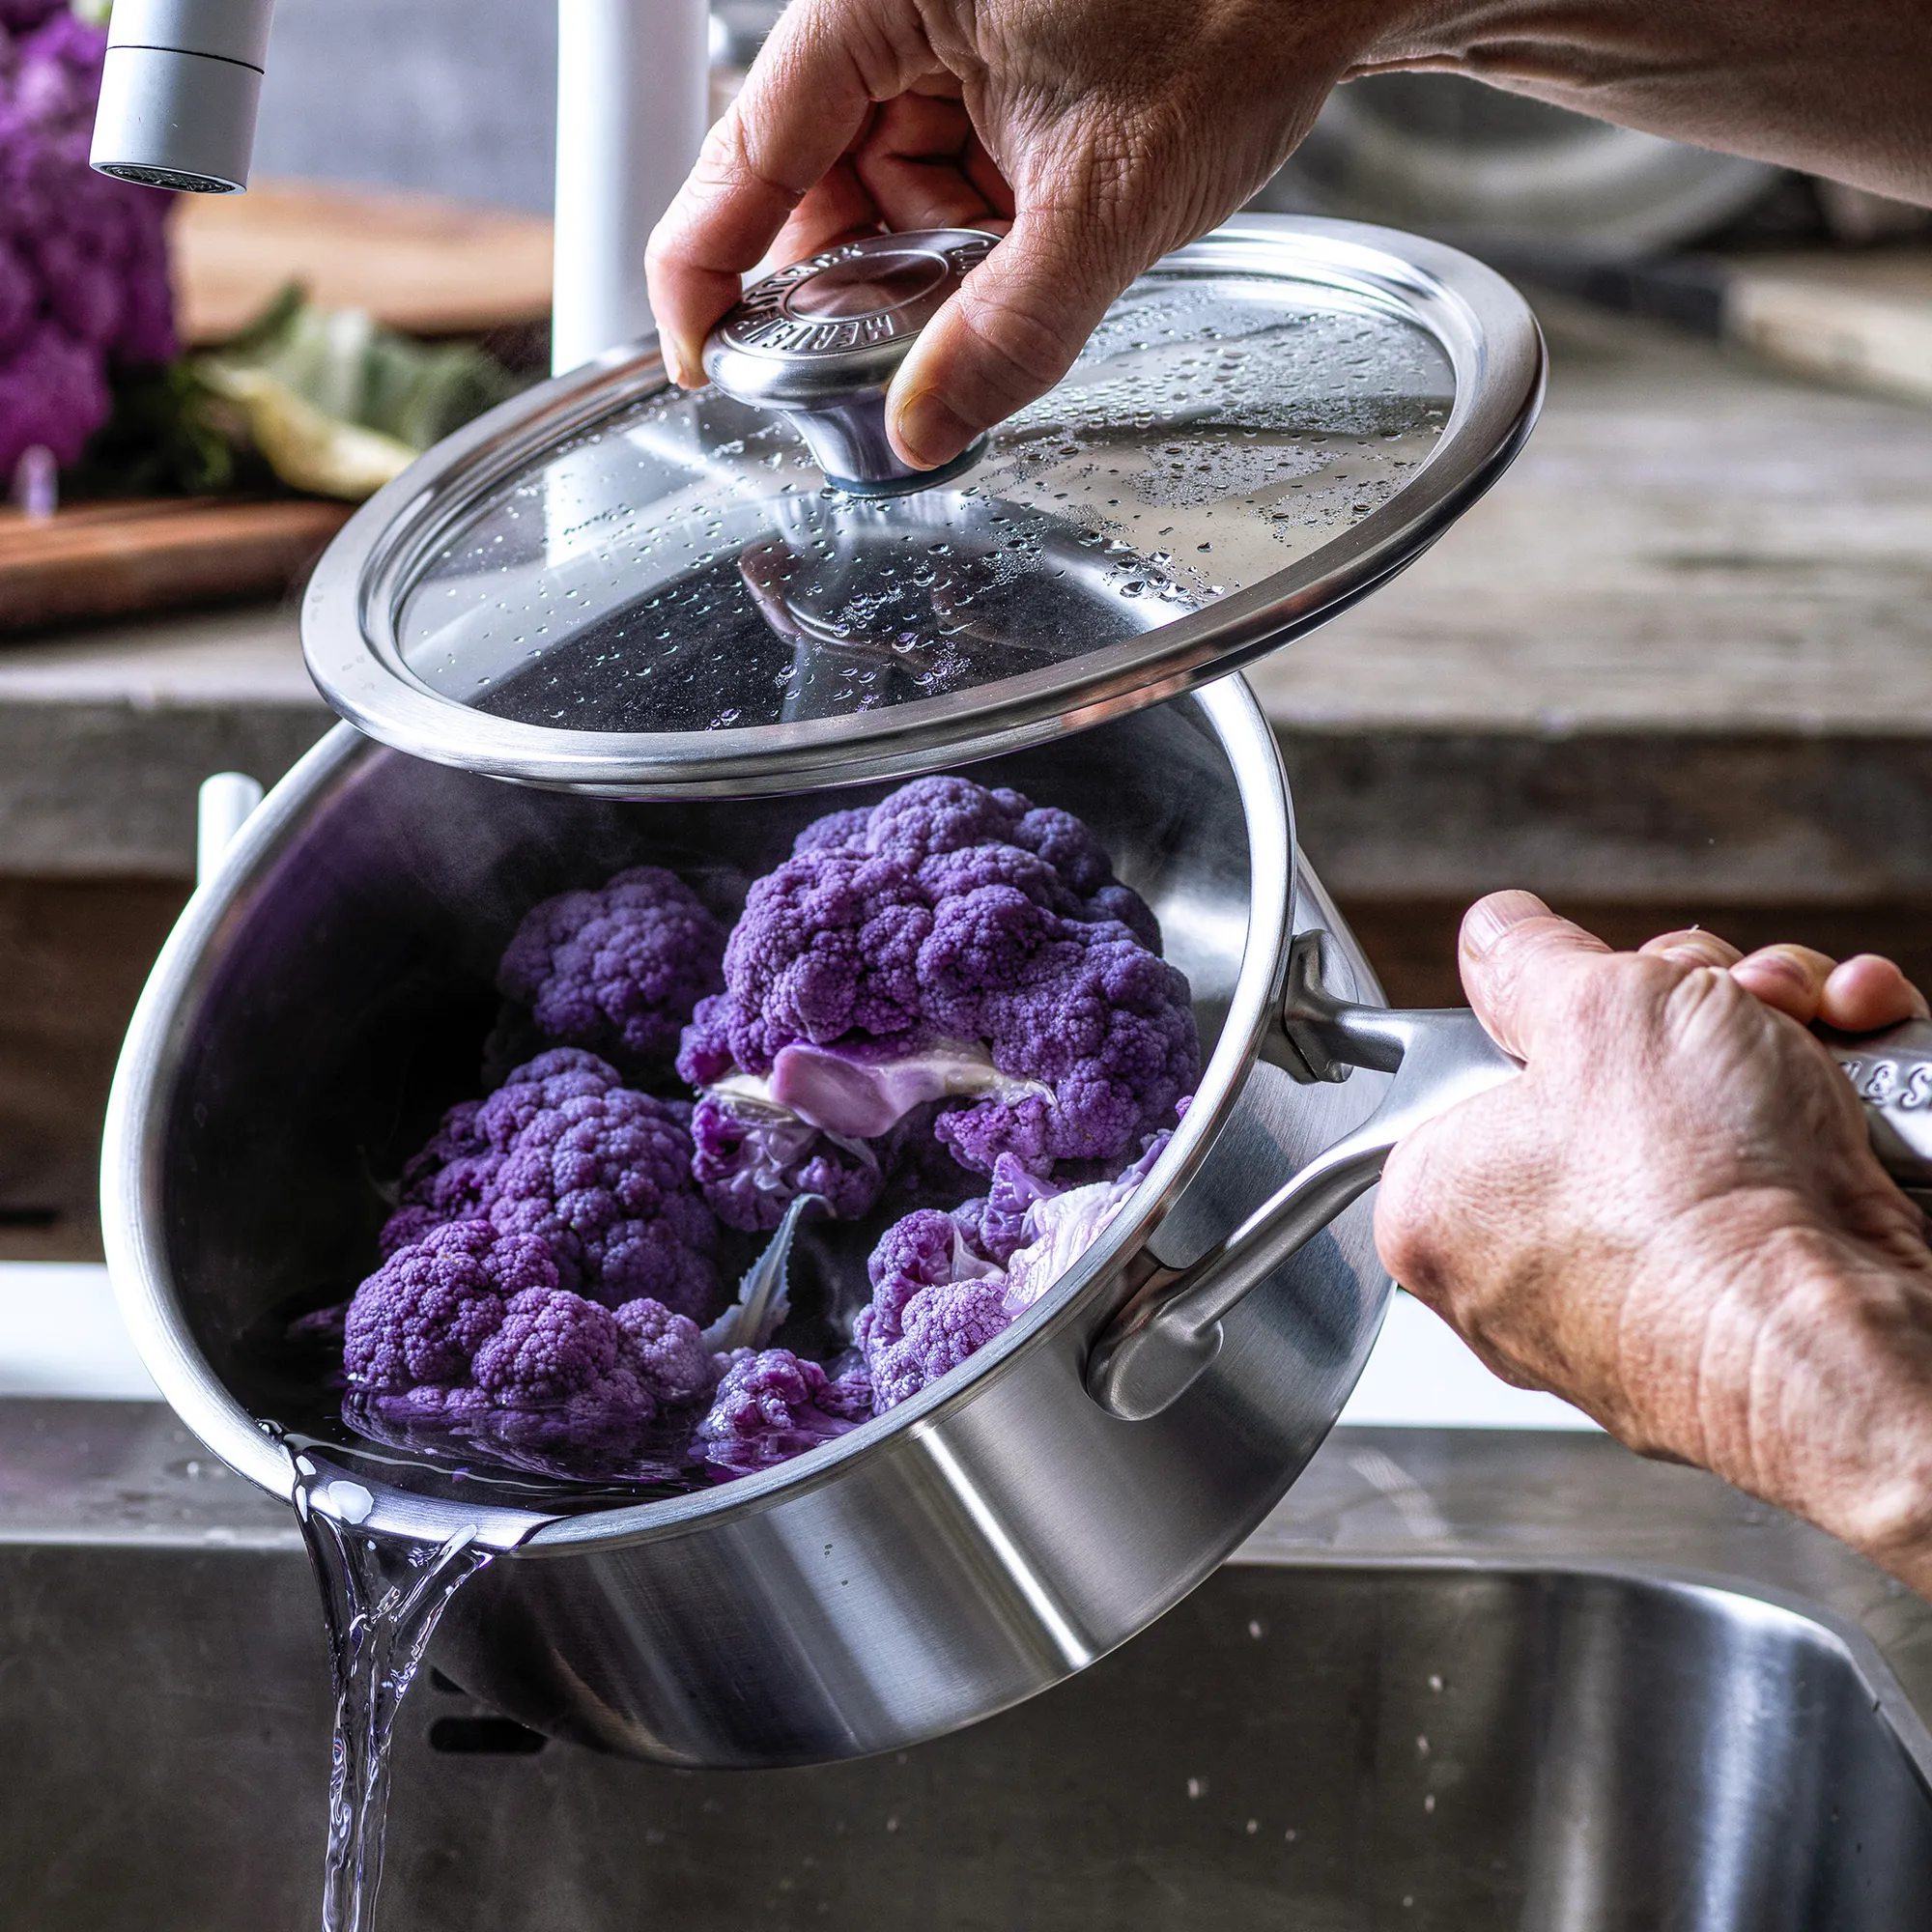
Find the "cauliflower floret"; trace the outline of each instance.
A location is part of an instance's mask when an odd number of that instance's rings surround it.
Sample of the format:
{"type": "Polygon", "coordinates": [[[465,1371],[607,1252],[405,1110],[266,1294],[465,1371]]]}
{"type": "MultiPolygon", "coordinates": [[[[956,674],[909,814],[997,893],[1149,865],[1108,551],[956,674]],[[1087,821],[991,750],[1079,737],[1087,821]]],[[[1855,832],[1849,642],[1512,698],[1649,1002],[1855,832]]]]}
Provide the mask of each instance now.
{"type": "Polygon", "coordinates": [[[688,1317],[673,1312],[655,1299],[643,1297],[621,1304],[614,1312],[614,1318],[658,1399],[668,1403],[683,1403],[710,1390],[719,1378],[720,1366],[705,1345],[702,1330],[688,1317]]]}
{"type": "Polygon", "coordinates": [[[1172,1137],[1165,1131],[1150,1138],[1140,1158],[1116,1179],[1064,1190],[1029,1175],[1010,1155],[1002,1156],[989,1196],[948,1212],[920,1209],[887,1230],[867,1264],[874,1294],[855,1323],[854,1337],[870,1378],[875,1412],[884,1413],[968,1359],[1005,1330],[1080,1260],[1133,1193],[1172,1137]]]}
{"type": "Polygon", "coordinates": [[[106,35],[46,0],[8,0],[0,10],[0,486],[27,448],[42,443],[63,464],[74,461],[110,408],[105,373],[110,360],[159,364],[176,352],[163,221],[171,196],[92,173],[88,161],[106,35]]]}
{"type": "Polygon", "coordinates": [[[875,1347],[868,1358],[875,1408],[881,1413],[917,1393],[943,1375],[963,1363],[1010,1325],[1012,1317],[1006,1304],[1006,1283],[995,1273],[983,1278],[967,1277],[945,1286],[923,1290],[910,1297],[902,1310],[898,1339],[875,1347]]]}
{"type": "Polygon", "coordinates": [[[574,1046],[624,1051],[644,1061],[668,1061],[699,999],[722,989],[724,930],[679,877],[658,867],[642,866],[618,873],[600,890],[569,892],[542,902],[527,914],[501,958],[497,985],[506,996],[528,1005],[543,1034],[574,1046]]]}
{"type": "Polygon", "coordinates": [[[498,1231],[538,1235],[548,1242],[563,1284],[611,1306],[646,1293],[684,1314],[703,1314],[716,1296],[716,1219],[693,1185],[687,1107],[615,1088],[543,1111],[521,1130],[494,1179],[484,1212],[498,1231]]]}
{"type": "Polygon", "coordinates": [[[467,1219],[432,1230],[422,1240],[392,1255],[359,1288],[349,1308],[344,1330],[345,1370],[352,1382],[383,1391],[397,1391],[418,1383],[465,1381],[475,1351],[500,1327],[509,1299],[530,1289],[555,1290],[556,1270],[543,1242],[524,1236],[503,1237],[485,1222],[467,1219]]]}
{"type": "Polygon", "coordinates": [[[420,1240],[431,1228],[463,1216],[488,1220],[501,1233],[534,1236],[544,1240],[563,1287],[611,1306],[646,1294],[684,1314],[702,1315],[716,1296],[716,1219],[696,1187],[688,1103],[647,1096],[623,1087],[615,1069],[587,1051],[557,1048],[520,1069],[488,1100],[460,1103],[445,1115],[436,1136],[404,1171],[401,1206],[383,1231],[382,1251],[390,1256],[420,1240]]]}
{"type": "Polygon", "coordinates": [[[505,1154],[525,1128],[539,1115],[576,1099],[601,1094],[623,1086],[622,1076],[608,1063],[590,1052],[561,1047],[542,1054],[507,1075],[502,1086],[476,1106],[475,1130],[485,1147],[505,1154]]]}
{"type": "MultiPolygon", "coordinates": [[[[1072,815],[956,778],[929,778],[902,787],[869,811],[841,811],[806,829],[787,862],[754,884],[724,953],[725,993],[700,1004],[684,1037],[678,1070],[726,1115],[789,1114],[832,1141],[874,1138],[912,1105],[940,1100],[935,1131],[961,1167],[990,1173],[1005,1152],[1037,1176],[1068,1161],[1114,1163],[1167,1119],[1199,1077],[1199,1046],[1186,980],[1158,956],[1158,929],[1143,901],[1116,880],[1094,834],[1072,815]]],[[[733,1154],[706,1161],[705,1194],[728,1220],[740,1200],[794,1194],[801,1154],[758,1168],[762,1146],[749,1133],[733,1154]]]]}
{"type": "Polygon", "coordinates": [[[870,1387],[862,1377],[832,1378],[820,1365],[782,1349],[733,1351],[709,1411],[696,1431],[695,1442],[709,1462],[734,1474],[750,1473],[796,1456],[857,1426],[871,1410],[870,1387]]]}
{"type": "Polygon", "coordinates": [[[344,1362],[351,1418],[364,1412],[392,1427],[427,1424],[502,1443],[525,1446],[615,1444],[632,1441],[668,1407],[688,1406],[709,1394],[720,1371],[694,1321],[652,1299],[637,1298],[612,1311],[558,1286],[558,1271],[544,1240],[471,1219],[448,1223],[393,1256],[359,1287],[346,1316],[344,1362]]]}

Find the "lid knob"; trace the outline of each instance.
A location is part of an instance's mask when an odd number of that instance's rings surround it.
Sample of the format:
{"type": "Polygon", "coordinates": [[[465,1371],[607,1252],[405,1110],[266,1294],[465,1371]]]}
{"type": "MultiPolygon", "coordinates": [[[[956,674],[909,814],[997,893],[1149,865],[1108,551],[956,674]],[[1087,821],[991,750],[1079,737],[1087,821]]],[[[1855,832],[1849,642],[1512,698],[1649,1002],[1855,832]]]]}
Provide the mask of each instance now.
{"type": "Polygon", "coordinates": [[[705,374],[720,390],[740,402],[787,414],[834,487],[858,495],[891,495],[931,487],[955,476],[980,457],[983,438],[939,470],[911,469],[893,453],[885,429],[885,398],[890,383],[924,326],[999,239],[977,229],[941,229],[869,237],[799,262],[754,284],[711,333],[702,352],[705,374]]]}

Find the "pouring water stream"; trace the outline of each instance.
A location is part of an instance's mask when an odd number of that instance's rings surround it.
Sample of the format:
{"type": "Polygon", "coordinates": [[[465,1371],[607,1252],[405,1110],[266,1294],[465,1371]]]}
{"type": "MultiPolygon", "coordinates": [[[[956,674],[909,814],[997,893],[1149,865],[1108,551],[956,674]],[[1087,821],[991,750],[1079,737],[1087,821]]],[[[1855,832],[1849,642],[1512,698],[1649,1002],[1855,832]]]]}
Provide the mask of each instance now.
{"type": "Polygon", "coordinates": [[[355,1515],[355,1491],[366,1507],[374,1501],[358,1486],[303,1475],[293,1499],[322,1596],[334,1699],[327,1840],[322,1918],[323,1932],[373,1932],[384,1848],[389,1763],[395,1717],[422,1660],[440,1615],[459,1588],[490,1561],[492,1552],[477,1546],[475,1527],[461,1528],[440,1547],[367,1532],[315,1506],[319,1488],[335,1492],[327,1498],[345,1519],[355,1515]]]}
{"type": "MultiPolygon", "coordinates": [[[[374,1932],[384,1848],[390,1756],[396,1716],[423,1660],[440,1617],[460,1588],[490,1563],[496,1552],[480,1544],[478,1525],[462,1526],[440,1545],[367,1527],[376,1500],[369,1491],[297,1455],[293,1502],[323,1602],[334,1703],[322,1932],[374,1932]]],[[[768,1244],[744,1278],[737,1298],[705,1334],[714,1350],[762,1346],[788,1312],[787,1266],[796,1232],[809,1209],[822,1205],[814,1194],[794,1201],[768,1244]]]]}

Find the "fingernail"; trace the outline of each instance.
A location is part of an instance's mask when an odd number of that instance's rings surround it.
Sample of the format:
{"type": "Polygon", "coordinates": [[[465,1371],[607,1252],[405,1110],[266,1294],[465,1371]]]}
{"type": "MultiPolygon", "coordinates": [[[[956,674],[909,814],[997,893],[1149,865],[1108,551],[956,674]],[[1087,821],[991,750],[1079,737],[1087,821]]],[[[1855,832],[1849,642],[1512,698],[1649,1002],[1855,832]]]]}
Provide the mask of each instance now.
{"type": "Polygon", "coordinates": [[[1464,918],[1462,929],[1462,950],[1468,955],[1479,958],[1487,954],[1506,932],[1527,921],[1548,915],[1550,909],[1538,896],[1525,891],[1508,890],[1489,895],[1472,906],[1464,918]]]}
{"type": "Polygon", "coordinates": [[[890,425],[893,440],[905,459],[922,469],[934,469],[953,459],[964,449],[976,431],[934,391],[926,388],[907,398],[894,412],[890,425]]]}

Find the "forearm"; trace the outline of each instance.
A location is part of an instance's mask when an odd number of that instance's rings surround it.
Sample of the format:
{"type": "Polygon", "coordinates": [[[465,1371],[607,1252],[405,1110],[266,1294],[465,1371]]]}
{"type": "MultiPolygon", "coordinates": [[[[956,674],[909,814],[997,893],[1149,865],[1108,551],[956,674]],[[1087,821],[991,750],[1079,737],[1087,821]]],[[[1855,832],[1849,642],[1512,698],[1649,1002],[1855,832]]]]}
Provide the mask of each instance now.
{"type": "Polygon", "coordinates": [[[1394,67],[1449,67],[1545,100],[1654,133],[1809,170],[1903,199],[1932,202],[1932,8],[1903,0],[1850,0],[1829,7],[1799,0],[1434,0],[1392,8],[1384,32],[1357,57],[1356,72],[1394,67]]]}

